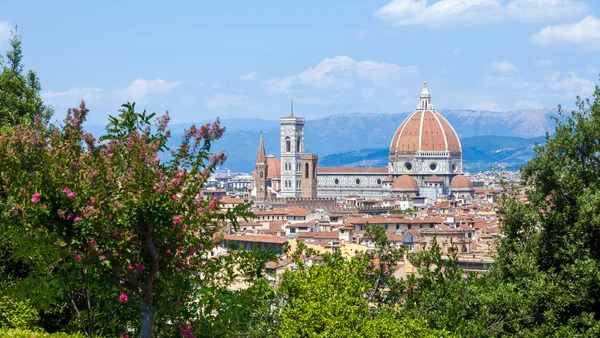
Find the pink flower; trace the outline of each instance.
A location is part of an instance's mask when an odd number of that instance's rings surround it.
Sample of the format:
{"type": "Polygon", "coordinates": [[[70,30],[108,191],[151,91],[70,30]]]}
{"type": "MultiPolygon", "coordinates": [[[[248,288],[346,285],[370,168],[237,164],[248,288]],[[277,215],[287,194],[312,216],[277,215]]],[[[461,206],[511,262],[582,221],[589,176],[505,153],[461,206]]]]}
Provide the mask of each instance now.
{"type": "Polygon", "coordinates": [[[43,204],[43,209],[47,209],[47,205],[45,204],[43,204]]]}
{"type": "Polygon", "coordinates": [[[108,156],[111,160],[112,159],[114,155],[112,154],[114,153],[109,153],[108,156]]]}
{"type": "Polygon", "coordinates": [[[145,266],[143,264],[139,264],[136,269],[137,270],[141,272],[141,271],[145,270],[145,266]]]}
{"type": "Polygon", "coordinates": [[[170,249],[168,249],[167,251],[166,249],[166,254],[169,255],[171,255],[172,254],[170,249]]]}
{"type": "Polygon", "coordinates": [[[216,197],[214,197],[209,203],[209,207],[214,209],[215,207],[216,209],[217,203],[218,201],[216,197]]]}
{"type": "Polygon", "coordinates": [[[133,269],[133,266],[129,265],[127,268],[130,270],[133,269]]]}
{"type": "Polygon", "coordinates": [[[171,182],[176,185],[179,184],[180,181],[179,178],[174,178],[171,182]]]}
{"type": "Polygon", "coordinates": [[[103,260],[106,260],[106,256],[105,255],[101,255],[101,257],[99,257],[103,260]]]}
{"type": "Polygon", "coordinates": [[[74,222],[77,222],[82,221],[82,218],[78,216],[74,218],[74,222]]]}
{"type": "Polygon", "coordinates": [[[95,245],[96,243],[97,242],[93,239],[92,239],[88,242],[92,245],[95,245]]]}
{"type": "Polygon", "coordinates": [[[121,332],[119,337],[122,338],[129,338],[129,337],[125,332],[121,332]]]}
{"type": "Polygon", "coordinates": [[[181,302],[179,301],[175,301],[173,304],[173,306],[177,307],[181,306],[181,302]]]}
{"type": "Polygon", "coordinates": [[[77,124],[79,120],[77,119],[79,118],[73,117],[73,121],[76,125],[77,124]]]}
{"type": "Polygon", "coordinates": [[[190,255],[194,254],[195,250],[194,248],[190,247],[188,250],[188,255],[190,255]]]}
{"type": "Polygon", "coordinates": [[[123,293],[119,296],[119,301],[122,303],[127,303],[128,301],[129,300],[127,295],[123,293]]]}
{"type": "Polygon", "coordinates": [[[181,220],[181,216],[177,216],[174,218],[173,225],[175,226],[180,224],[181,220]]]}
{"type": "Polygon", "coordinates": [[[160,162],[160,158],[158,157],[156,157],[155,160],[155,162],[158,162],[156,163],[160,162]]]}
{"type": "Polygon", "coordinates": [[[68,194],[70,191],[71,190],[67,187],[65,187],[62,191],[63,193],[68,194]]]}
{"type": "Polygon", "coordinates": [[[184,226],[184,230],[185,228],[187,230],[189,227],[186,223],[184,226]]]}
{"type": "Polygon", "coordinates": [[[173,194],[172,197],[175,201],[176,200],[178,199],[178,195],[177,194],[173,194]]]}
{"type": "Polygon", "coordinates": [[[180,332],[180,336],[184,338],[195,338],[195,336],[193,334],[193,328],[191,325],[187,325],[187,326],[182,323],[179,326],[180,332]]]}
{"type": "Polygon", "coordinates": [[[204,199],[204,194],[202,193],[200,193],[196,196],[200,199],[204,199]]]}
{"type": "Polygon", "coordinates": [[[67,195],[68,198],[73,199],[76,195],[76,193],[71,191],[71,193],[70,191],[67,195]]]}
{"type": "Polygon", "coordinates": [[[78,260],[81,261],[82,260],[82,256],[79,254],[78,254],[74,257],[78,260]]]}
{"type": "Polygon", "coordinates": [[[180,171],[179,173],[178,171],[177,177],[182,177],[186,174],[185,173],[184,171],[180,171]]]}
{"type": "Polygon", "coordinates": [[[37,192],[33,194],[31,198],[31,202],[35,203],[36,204],[40,202],[40,194],[37,192]]]}
{"type": "Polygon", "coordinates": [[[71,220],[75,217],[71,214],[68,214],[67,216],[67,220],[71,220]]]}

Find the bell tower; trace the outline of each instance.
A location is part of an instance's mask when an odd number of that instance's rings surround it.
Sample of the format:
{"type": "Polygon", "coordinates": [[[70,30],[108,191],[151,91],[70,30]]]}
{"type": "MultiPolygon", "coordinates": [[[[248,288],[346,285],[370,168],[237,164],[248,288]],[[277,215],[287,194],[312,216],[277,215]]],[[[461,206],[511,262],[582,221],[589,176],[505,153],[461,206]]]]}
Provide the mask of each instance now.
{"type": "Polygon", "coordinates": [[[269,195],[267,181],[268,166],[266,153],[264,145],[263,137],[261,132],[259,145],[255,168],[255,180],[256,196],[257,200],[264,201],[268,199],[269,195]]]}
{"type": "Polygon", "coordinates": [[[301,196],[303,198],[308,198],[315,199],[317,196],[317,173],[318,155],[314,154],[305,154],[307,155],[302,155],[301,160],[302,189],[301,196]]]}
{"type": "Polygon", "coordinates": [[[293,100],[292,102],[291,115],[280,119],[280,123],[281,167],[281,186],[280,195],[283,197],[301,197],[302,178],[301,171],[301,159],[304,148],[304,130],[305,118],[294,116],[293,109],[293,100]]]}

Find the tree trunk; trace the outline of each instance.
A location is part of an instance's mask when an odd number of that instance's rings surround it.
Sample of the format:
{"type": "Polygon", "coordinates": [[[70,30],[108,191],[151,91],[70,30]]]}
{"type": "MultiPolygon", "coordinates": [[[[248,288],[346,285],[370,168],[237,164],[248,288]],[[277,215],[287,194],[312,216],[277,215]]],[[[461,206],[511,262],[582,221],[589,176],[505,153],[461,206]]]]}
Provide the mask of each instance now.
{"type": "Polygon", "coordinates": [[[141,338],[153,338],[154,318],[153,297],[152,286],[145,285],[143,289],[141,296],[141,305],[142,303],[141,312],[142,325],[141,332],[141,338]]]}

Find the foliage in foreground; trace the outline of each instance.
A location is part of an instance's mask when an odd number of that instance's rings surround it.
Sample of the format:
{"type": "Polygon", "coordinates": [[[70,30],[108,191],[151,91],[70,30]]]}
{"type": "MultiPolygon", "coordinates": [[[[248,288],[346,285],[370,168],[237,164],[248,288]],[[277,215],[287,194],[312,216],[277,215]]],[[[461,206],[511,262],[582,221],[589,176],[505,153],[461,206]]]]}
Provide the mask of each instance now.
{"type": "Polygon", "coordinates": [[[71,334],[65,333],[52,333],[52,334],[41,331],[33,331],[17,329],[0,329],[0,336],[6,338],[82,338],[86,336],[78,333],[71,334]]]}

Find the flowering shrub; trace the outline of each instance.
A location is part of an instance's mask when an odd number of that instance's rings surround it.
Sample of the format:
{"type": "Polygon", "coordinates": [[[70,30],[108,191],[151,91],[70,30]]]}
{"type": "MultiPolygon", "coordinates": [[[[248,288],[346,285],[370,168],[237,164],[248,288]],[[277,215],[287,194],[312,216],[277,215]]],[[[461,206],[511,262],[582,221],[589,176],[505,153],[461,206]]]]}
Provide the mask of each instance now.
{"type": "MultiPolygon", "coordinates": [[[[210,258],[210,252],[218,244],[220,231],[227,221],[236,225],[237,216],[250,216],[245,205],[226,211],[220,210],[217,200],[206,198],[199,193],[210,175],[225,159],[224,153],[210,154],[211,143],[225,132],[218,122],[198,128],[193,126],[185,132],[181,146],[172,152],[173,160],[163,163],[157,155],[165,149],[170,133],[167,129],[168,113],[159,119],[154,132],[150,127],[150,119],[155,115],[135,112],[135,104],[124,104],[119,117],[111,117],[106,135],[98,141],[81,127],[88,112],[83,102],[79,108],[70,110],[62,126],[48,126],[39,121],[31,125],[15,126],[14,133],[0,137],[0,153],[4,159],[0,165],[1,178],[12,205],[10,211],[32,225],[31,237],[39,232],[52,235],[60,251],[63,262],[81,268],[82,284],[94,277],[86,275],[97,273],[109,277],[124,293],[114,296],[115,306],[133,301],[141,303],[141,336],[152,337],[156,301],[161,295],[156,288],[157,283],[171,282],[182,287],[182,292],[190,292],[182,283],[195,279],[206,285],[226,282],[229,269],[224,270],[218,282],[214,277],[224,262],[210,258]]],[[[164,302],[170,310],[175,298],[164,302]]],[[[94,330],[91,318],[88,331],[94,330]]]]}

